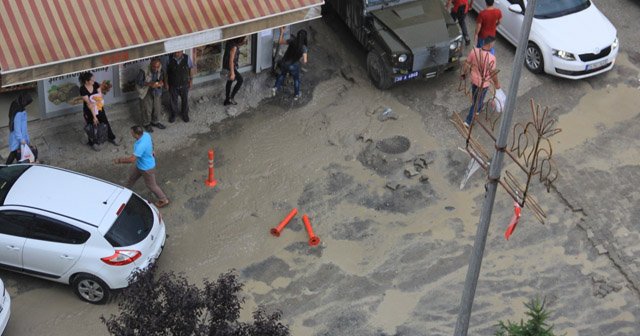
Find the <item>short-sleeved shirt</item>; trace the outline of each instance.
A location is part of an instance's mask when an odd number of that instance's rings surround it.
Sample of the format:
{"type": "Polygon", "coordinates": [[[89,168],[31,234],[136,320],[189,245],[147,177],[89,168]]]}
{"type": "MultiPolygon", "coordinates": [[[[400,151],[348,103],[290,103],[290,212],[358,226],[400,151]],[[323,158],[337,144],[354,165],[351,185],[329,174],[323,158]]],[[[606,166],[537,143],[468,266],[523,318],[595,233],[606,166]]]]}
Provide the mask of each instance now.
{"type": "Polygon", "coordinates": [[[480,39],[484,39],[490,36],[495,37],[498,23],[501,20],[502,16],[500,9],[496,8],[492,8],[483,10],[478,14],[476,22],[481,24],[481,27],[477,37],[480,39]]]}
{"type": "Polygon", "coordinates": [[[143,135],[134,143],[134,147],[133,154],[136,158],[136,164],[137,168],[144,171],[149,170],[155,168],[156,162],[153,153],[153,146],[152,139],[149,133],[143,131],[143,135]]]}
{"type": "Polygon", "coordinates": [[[467,13],[469,11],[468,0],[453,0],[452,14],[453,13],[458,13],[459,9],[461,6],[465,6],[464,14],[465,13],[467,13]]]}
{"type": "Polygon", "coordinates": [[[489,87],[491,80],[492,74],[496,67],[496,57],[489,52],[480,48],[473,48],[466,59],[471,67],[471,83],[478,87],[482,86],[484,88],[489,87]]]}

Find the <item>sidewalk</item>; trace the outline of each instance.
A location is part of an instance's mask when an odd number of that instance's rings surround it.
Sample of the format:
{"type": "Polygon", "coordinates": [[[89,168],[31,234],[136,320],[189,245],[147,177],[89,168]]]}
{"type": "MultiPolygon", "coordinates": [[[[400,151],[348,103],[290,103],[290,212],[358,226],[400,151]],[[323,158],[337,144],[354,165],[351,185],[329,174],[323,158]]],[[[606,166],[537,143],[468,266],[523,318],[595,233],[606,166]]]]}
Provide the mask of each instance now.
{"type": "MultiPolygon", "coordinates": [[[[101,144],[101,152],[96,152],[86,145],[87,137],[83,129],[84,123],[81,113],[77,113],[53,118],[30,121],[28,127],[32,143],[36,145],[39,151],[39,162],[46,164],[79,170],[103,162],[110,162],[113,158],[131,154],[134,139],[130,135],[129,128],[138,122],[140,110],[138,99],[124,103],[107,105],[105,110],[120,146],[114,146],[109,143],[101,144]]],[[[159,152],[184,147],[190,142],[192,135],[211,132],[211,125],[230,117],[235,117],[257,107],[261,100],[270,95],[269,89],[274,79],[267,71],[259,74],[251,73],[245,74],[245,82],[237,97],[238,106],[223,106],[225,81],[219,80],[195,87],[190,91],[189,98],[190,102],[189,123],[185,123],[179,118],[173,123],[168,123],[169,106],[165,105],[159,121],[168,127],[164,130],[155,129],[152,134],[155,150],[159,152]]],[[[0,129],[0,154],[5,159],[9,153],[7,141],[9,131],[8,126],[0,129]]]]}

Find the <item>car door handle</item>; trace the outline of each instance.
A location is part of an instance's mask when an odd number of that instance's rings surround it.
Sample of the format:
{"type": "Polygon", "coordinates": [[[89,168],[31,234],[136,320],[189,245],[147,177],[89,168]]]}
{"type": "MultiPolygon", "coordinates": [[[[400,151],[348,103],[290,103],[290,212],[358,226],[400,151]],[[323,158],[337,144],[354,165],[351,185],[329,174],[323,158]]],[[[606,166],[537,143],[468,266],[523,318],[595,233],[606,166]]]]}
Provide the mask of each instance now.
{"type": "Polygon", "coordinates": [[[64,254],[59,256],[61,257],[59,258],[67,260],[71,260],[75,259],[74,257],[64,254]]]}
{"type": "Polygon", "coordinates": [[[10,250],[17,251],[18,251],[22,248],[15,246],[11,245],[7,245],[6,248],[10,250]]]}

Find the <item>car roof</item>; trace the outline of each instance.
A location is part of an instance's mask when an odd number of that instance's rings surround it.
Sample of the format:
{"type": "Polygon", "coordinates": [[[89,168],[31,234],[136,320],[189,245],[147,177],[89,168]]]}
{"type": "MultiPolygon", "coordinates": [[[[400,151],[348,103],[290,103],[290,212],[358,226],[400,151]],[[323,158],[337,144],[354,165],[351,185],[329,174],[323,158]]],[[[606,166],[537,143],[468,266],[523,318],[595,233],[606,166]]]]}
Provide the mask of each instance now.
{"type": "Polygon", "coordinates": [[[54,167],[39,165],[33,165],[25,171],[13,185],[5,198],[4,205],[15,205],[36,208],[73,218],[87,223],[94,226],[98,226],[104,218],[107,212],[121,193],[129,190],[120,186],[86,175],[54,167]]]}

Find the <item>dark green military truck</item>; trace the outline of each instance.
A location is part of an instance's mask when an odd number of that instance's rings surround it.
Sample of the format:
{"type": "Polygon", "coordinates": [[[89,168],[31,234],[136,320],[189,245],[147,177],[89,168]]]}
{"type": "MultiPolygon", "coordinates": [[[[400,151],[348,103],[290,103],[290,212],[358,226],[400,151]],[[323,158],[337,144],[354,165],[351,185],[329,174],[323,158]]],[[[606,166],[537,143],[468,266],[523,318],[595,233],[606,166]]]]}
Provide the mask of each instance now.
{"type": "Polygon", "coordinates": [[[358,41],[368,50],[367,61],[367,71],[374,85],[380,89],[387,89],[399,82],[417,78],[432,78],[457,65],[461,54],[463,43],[462,36],[459,28],[445,9],[441,0],[326,0],[325,9],[334,12],[344,21],[358,41]]]}

